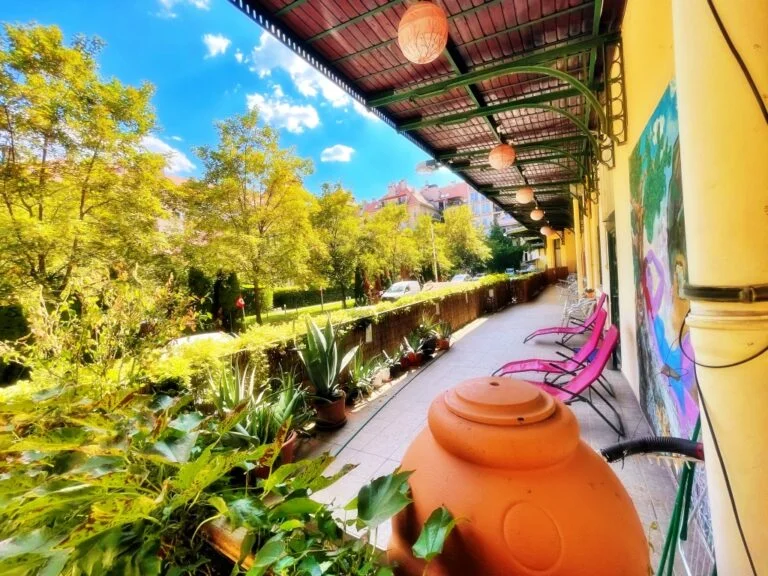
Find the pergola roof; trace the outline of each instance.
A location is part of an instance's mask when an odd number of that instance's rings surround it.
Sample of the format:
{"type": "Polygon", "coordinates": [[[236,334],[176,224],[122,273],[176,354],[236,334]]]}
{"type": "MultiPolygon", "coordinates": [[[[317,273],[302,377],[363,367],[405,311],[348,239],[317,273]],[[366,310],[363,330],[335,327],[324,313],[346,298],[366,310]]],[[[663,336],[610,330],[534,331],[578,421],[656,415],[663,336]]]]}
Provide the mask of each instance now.
{"type": "Polygon", "coordinates": [[[584,183],[588,191],[594,187],[597,162],[610,155],[617,114],[610,88],[618,79],[603,77],[606,67],[613,73],[625,0],[437,0],[449,17],[449,44],[438,59],[423,66],[408,62],[397,45],[397,26],[409,3],[401,0],[230,0],[233,4],[389,124],[529,228],[537,229],[546,222],[557,230],[572,226],[570,184],[584,183]],[[514,145],[518,157],[514,166],[500,172],[488,166],[487,152],[501,141],[514,145]],[[527,217],[532,207],[514,203],[514,190],[525,185],[533,186],[537,203],[547,214],[544,222],[534,222],[527,217]]]}

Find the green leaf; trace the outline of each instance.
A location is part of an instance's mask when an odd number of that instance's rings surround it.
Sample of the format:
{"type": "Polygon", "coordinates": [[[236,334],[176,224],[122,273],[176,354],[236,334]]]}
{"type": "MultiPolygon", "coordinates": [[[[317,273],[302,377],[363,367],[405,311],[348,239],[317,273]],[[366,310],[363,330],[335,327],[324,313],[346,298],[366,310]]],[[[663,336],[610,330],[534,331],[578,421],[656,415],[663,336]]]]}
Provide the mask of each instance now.
{"type": "Polygon", "coordinates": [[[304,522],[298,519],[292,519],[284,522],[279,526],[279,530],[283,532],[289,532],[302,527],[306,524],[304,522]]]}
{"type": "Polygon", "coordinates": [[[152,451],[161,455],[169,461],[175,463],[185,463],[189,461],[189,458],[197,440],[199,432],[195,432],[184,434],[178,437],[170,438],[156,442],[152,447],[152,451]]]}
{"type": "Polygon", "coordinates": [[[357,499],[358,521],[369,527],[377,526],[406,507],[410,502],[408,479],[413,471],[395,472],[395,473],[377,478],[360,489],[357,499]]]}
{"type": "Polygon", "coordinates": [[[24,554],[39,553],[43,553],[48,551],[50,547],[50,538],[41,530],[35,530],[27,534],[23,534],[4,540],[0,541],[0,560],[1,560],[24,554]]]}
{"type": "Polygon", "coordinates": [[[229,519],[234,529],[244,526],[248,526],[254,528],[258,528],[264,524],[266,519],[266,510],[261,500],[249,498],[240,498],[229,503],[228,507],[229,511],[229,519]]]}
{"type": "Polygon", "coordinates": [[[411,548],[415,557],[430,561],[442,552],[446,540],[455,526],[456,522],[451,513],[444,506],[434,510],[425,523],[417,540],[411,548]]]}
{"type": "Polygon", "coordinates": [[[270,518],[274,520],[279,520],[283,518],[288,518],[294,516],[299,516],[316,513],[323,505],[309,498],[294,498],[280,503],[270,510],[270,518]]]}
{"type": "Polygon", "coordinates": [[[227,515],[229,511],[228,507],[226,503],[222,497],[218,496],[213,496],[208,499],[208,503],[217,510],[217,512],[223,515],[227,515]]]}
{"type": "Polygon", "coordinates": [[[85,541],[113,528],[145,519],[150,519],[150,515],[157,505],[151,498],[144,496],[126,496],[108,495],[105,500],[98,502],[91,507],[91,512],[87,520],[71,531],[68,536],[58,547],[63,548],[72,548],[85,541]]]}
{"type": "Polygon", "coordinates": [[[278,561],[285,551],[285,544],[276,536],[266,542],[254,557],[252,568],[247,572],[246,576],[261,576],[266,573],[267,569],[278,561]]]}
{"type": "Polygon", "coordinates": [[[191,412],[182,414],[168,424],[170,428],[183,432],[190,432],[198,427],[204,419],[202,415],[196,412],[191,412]]]}

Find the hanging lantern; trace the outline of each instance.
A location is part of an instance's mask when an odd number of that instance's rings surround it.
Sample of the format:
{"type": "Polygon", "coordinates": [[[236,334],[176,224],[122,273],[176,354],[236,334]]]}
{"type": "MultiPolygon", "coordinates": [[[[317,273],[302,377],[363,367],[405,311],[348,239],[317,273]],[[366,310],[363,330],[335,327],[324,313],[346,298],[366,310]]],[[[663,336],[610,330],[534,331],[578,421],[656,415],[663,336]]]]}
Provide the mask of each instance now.
{"type": "Polygon", "coordinates": [[[401,19],[398,28],[398,44],[405,57],[410,61],[417,64],[425,64],[433,61],[442,53],[446,46],[448,37],[448,21],[444,10],[439,6],[431,2],[423,1],[409,7],[401,19]]]}
{"type": "Polygon", "coordinates": [[[514,148],[507,144],[499,144],[490,151],[489,156],[489,162],[492,167],[497,170],[502,170],[509,167],[514,163],[516,156],[514,148]]]}
{"type": "Polygon", "coordinates": [[[550,236],[554,234],[554,230],[549,226],[544,226],[540,228],[540,233],[545,236],[550,236]]]}
{"type": "Polygon", "coordinates": [[[536,221],[537,221],[541,220],[544,216],[545,215],[544,211],[537,207],[537,208],[531,211],[530,216],[531,220],[536,221]]]}
{"type": "Polygon", "coordinates": [[[521,204],[525,204],[529,203],[533,200],[534,196],[534,190],[530,187],[523,187],[516,192],[515,199],[517,203],[521,204]]]}

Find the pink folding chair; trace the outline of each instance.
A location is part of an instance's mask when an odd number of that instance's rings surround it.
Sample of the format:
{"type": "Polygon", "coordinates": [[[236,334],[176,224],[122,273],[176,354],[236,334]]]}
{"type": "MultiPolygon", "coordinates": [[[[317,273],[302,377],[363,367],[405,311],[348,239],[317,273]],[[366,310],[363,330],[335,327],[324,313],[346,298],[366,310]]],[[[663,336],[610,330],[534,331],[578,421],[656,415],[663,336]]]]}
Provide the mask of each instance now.
{"type": "Polygon", "coordinates": [[[562,341],[566,342],[573,336],[586,333],[594,323],[599,310],[603,309],[603,306],[606,300],[606,294],[602,293],[593,311],[585,321],[575,326],[558,326],[539,329],[530,334],[524,339],[524,343],[538,336],[553,334],[559,334],[563,335],[562,341]]]}
{"type": "MultiPolygon", "coordinates": [[[[567,374],[571,374],[586,367],[590,356],[595,352],[602,337],[604,327],[607,317],[607,313],[604,309],[600,308],[597,313],[589,339],[577,351],[562,344],[561,345],[572,352],[572,357],[558,351],[556,353],[563,358],[562,360],[546,359],[531,359],[508,362],[495,371],[493,375],[503,376],[510,374],[525,372],[540,372],[548,374],[544,379],[545,383],[554,384],[563,376],[567,374]],[[557,374],[553,381],[548,380],[550,374],[557,374]]],[[[615,397],[612,385],[601,377],[599,381],[608,394],[615,397]]]]}
{"type": "Polygon", "coordinates": [[[580,401],[586,402],[619,436],[625,436],[625,429],[619,413],[613,405],[602,395],[594,384],[598,382],[617,343],[619,334],[618,329],[612,325],[605,334],[604,338],[593,360],[586,365],[578,374],[571,372],[574,376],[571,380],[559,387],[546,382],[529,381],[554,397],[568,404],[580,401]],[[614,424],[593,402],[591,397],[593,391],[608,407],[615,415],[618,425],[614,424]]]}

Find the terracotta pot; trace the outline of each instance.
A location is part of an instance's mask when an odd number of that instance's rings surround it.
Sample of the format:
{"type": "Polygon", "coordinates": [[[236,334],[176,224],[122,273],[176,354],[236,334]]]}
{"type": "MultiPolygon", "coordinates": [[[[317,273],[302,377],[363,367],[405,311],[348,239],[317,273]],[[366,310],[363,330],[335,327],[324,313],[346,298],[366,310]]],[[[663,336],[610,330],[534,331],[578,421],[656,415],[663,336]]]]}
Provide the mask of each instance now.
{"type": "Polygon", "coordinates": [[[346,422],[346,418],[345,405],[346,395],[342,392],[338,399],[332,401],[322,400],[316,400],[312,403],[317,413],[316,427],[325,430],[332,430],[342,427],[346,422]]]}
{"type": "Polygon", "coordinates": [[[444,504],[459,521],[442,554],[430,563],[429,576],[464,576],[472,574],[487,576],[645,576],[650,573],[649,551],[642,525],[629,496],[612,469],[593,449],[580,440],[578,424],[571,410],[531,384],[507,378],[476,378],[463,383],[435,398],[429,410],[428,425],[415,439],[402,460],[402,470],[416,470],[410,478],[413,503],[394,518],[388,554],[390,561],[398,564],[397,575],[422,576],[426,564],[411,555],[411,548],[430,513],[444,504]]]}
{"type": "Polygon", "coordinates": [[[437,342],[437,349],[440,350],[448,350],[450,347],[450,338],[439,338],[437,342]]]}
{"type": "MultiPolygon", "coordinates": [[[[297,432],[291,431],[281,448],[280,453],[276,462],[275,467],[281,464],[287,464],[295,462],[295,453],[298,442],[299,436],[297,432]]],[[[253,469],[251,472],[256,478],[264,479],[268,477],[269,473],[269,466],[261,466],[253,469]]]]}

